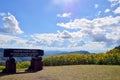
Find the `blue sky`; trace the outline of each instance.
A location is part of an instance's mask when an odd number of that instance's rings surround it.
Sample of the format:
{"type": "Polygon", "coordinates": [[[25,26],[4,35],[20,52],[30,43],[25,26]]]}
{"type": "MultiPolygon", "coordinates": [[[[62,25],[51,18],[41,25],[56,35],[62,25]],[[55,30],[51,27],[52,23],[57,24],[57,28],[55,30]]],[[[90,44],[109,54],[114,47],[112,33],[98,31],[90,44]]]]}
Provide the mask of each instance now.
{"type": "Polygon", "coordinates": [[[39,48],[45,50],[86,50],[92,52],[103,52],[113,48],[114,47],[120,45],[120,0],[30,0],[0,0],[0,47],[3,48],[39,48]]]}

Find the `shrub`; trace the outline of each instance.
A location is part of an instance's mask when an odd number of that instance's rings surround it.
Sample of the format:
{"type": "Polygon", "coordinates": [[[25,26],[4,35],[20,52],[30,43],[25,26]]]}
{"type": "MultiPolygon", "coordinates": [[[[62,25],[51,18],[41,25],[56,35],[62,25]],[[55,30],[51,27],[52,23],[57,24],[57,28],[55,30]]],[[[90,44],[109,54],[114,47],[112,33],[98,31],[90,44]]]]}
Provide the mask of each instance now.
{"type": "Polygon", "coordinates": [[[86,54],[88,55],[84,54],[70,54],[64,55],[52,56],[44,58],[43,61],[45,66],[52,66],[67,65],[73,65],[88,64],[98,64],[103,65],[101,64],[110,65],[120,65],[120,54],[108,54],[102,53],[100,54],[86,54]]]}
{"type": "Polygon", "coordinates": [[[26,61],[28,62],[21,62],[17,63],[16,67],[19,69],[24,68],[28,68],[30,66],[30,62],[26,61]]]}
{"type": "Polygon", "coordinates": [[[0,66],[0,70],[1,72],[4,68],[5,70],[5,66],[0,66]]]}

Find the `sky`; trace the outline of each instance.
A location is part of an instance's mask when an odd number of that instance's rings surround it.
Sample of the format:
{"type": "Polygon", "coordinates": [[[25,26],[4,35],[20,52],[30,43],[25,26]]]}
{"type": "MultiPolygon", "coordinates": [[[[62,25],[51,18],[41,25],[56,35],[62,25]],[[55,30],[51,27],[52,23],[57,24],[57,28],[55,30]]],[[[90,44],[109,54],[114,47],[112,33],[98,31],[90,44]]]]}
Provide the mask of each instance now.
{"type": "Polygon", "coordinates": [[[0,0],[0,48],[30,48],[48,50],[64,50],[68,51],[81,50],[86,50],[90,52],[104,52],[109,50],[115,47],[116,46],[120,45],[120,0],[0,0]]]}

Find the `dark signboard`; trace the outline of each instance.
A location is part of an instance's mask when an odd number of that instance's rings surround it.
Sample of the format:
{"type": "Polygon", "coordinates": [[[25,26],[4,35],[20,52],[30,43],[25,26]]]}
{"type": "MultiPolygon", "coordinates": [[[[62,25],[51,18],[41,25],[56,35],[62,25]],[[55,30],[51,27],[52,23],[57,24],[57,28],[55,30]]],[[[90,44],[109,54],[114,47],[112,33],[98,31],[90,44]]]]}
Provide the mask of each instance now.
{"type": "Polygon", "coordinates": [[[4,49],[4,57],[30,57],[28,56],[32,57],[43,56],[44,55],[44,51],[39,49],[4,49]]]}

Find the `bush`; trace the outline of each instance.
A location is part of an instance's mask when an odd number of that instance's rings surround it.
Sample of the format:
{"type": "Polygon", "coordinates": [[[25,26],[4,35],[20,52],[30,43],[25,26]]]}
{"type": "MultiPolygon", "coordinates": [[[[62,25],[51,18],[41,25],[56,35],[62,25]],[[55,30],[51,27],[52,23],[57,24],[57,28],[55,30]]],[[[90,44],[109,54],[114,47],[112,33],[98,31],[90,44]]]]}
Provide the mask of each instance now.
{"type": "Polygon", "coordinates": [[[21,62],[17,63],[16,68],[20,69],[23,68],[28,68],[30,66],[30,62],[26,61],[28,62],[21,62]]]}
{"type": "Polygon", "coordinates": [[[88,55],[84,54],[69,54],[65,55],[53,56],[47,57],[43,59],[44,65],[47,66],[52,66],[67,65],[73,65],[88,64],[97,64],[104,65],[102,64],[107,65],[120,65],[120,54],[107,54],[104,53],[100,54],[86,54],[88,55]]]}
{"type": "Polygon", "coordinates": [[[5,70],[5,66],[0,66],[0,70],[1,72],[4,68],[5,70]]]}

